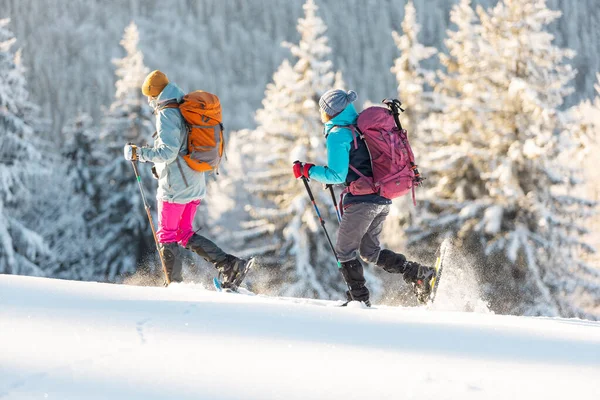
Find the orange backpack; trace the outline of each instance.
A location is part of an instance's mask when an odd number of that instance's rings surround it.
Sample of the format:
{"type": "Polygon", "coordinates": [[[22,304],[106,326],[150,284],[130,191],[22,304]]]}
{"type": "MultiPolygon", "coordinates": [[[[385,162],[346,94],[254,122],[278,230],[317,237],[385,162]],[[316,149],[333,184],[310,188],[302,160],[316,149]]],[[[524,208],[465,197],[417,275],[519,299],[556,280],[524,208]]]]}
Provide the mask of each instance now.
{"type": "Polygon", "coordinates": [[[180,103],[169,103],[161,108],[179,108],[182,115],[188,126],[188,138],[187,142],[188,154],[183,157],[186,162],[192,169],[200,172],[215,171],[217,170],[224,152],[224,141],[221,106],[217,96],[208,92],[198,90],[185,95],[180,103]]]}

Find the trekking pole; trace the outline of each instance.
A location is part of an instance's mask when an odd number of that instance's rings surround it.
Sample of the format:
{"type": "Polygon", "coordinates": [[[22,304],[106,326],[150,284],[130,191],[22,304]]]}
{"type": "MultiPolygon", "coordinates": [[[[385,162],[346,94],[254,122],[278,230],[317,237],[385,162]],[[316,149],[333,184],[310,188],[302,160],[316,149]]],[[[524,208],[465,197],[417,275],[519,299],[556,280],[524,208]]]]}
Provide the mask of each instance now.
{"type": "MultiPolygon", "coordinates": [[[[317,206],[311,189],[308,183],[308,179],[304,176],[302,176],[302,179],[307,192],[322,226],[328,241],[331,249],[335,257],[337,263],[337,267],[341,269],[341,264],[338,257],[327,230],[325,226],[325,222],[323,219],[317,206]]],[[[295,161],[294,164],[301,162],[299,161],[295,161]]]]}
{"type": "Polygon", "coordinates": [[[154,227],[153,221],[150,210],[150,207],[147,202],[144,191],[143,187],[136,163],[136,160],[131,160],[131,161],[136,177],[140,190],[142,198],[147,214],[150,224],[152,230],[153,236],[159,256],[161,262],[167,285],[171,283],[169,278],[164,260],[159,247],[156,231],[154,227]]]}
{"type": "MultiPolygon", "coordinates": [[[[342,272],[342,264],[340,261],[334,248],[326,228],[325,227],[325,221],[321,215],[319,211],[319,207],[318,207],[309,185],[308,184],[308,179],[304,176],[302,176],[302,182],[304,182],[304,187],[305,187],[311,202],[312,202],[318,217],[322,227],[325,232],[325,236],[327,236],[327,240],[335,258],[336,264],[337,262],[338,269],[342,274],[342,278],[348,287],[348,292],[352,297],[352,289],[349,284],[346,280],[346,278],[342,272]]],[[[295,165],[301,161],[294,161],[295,165]]],[[[331,189],[331,193],[333,193],[333,189],[331,189]]],[[[335,203],[335,198],[334,201],[335,203]]]]}
{"type": "Polygon", "coordinates": [[[327,188],[329,189],[336,212],[337,218],[339,223],[341,223],[342,218],[341,216],[340,209],[336,200],[334,189],[332,184],[327,184],[326,187],[327,188]]]}
{"type": "MultiPolygon", "coordinates": [[[[335,257],[338,269],[342,274],[343,279],[346,284],[348,288],[348,292],[352,298],[350,285],[346,280],[342,271],[342,267],[337,254],[331,240],[327,230],[325,226],[325,222],[321,216],[317,206],[311,189],[308,183],[308,179],[304,176],[302,176],[302,179],[307,192],[322,226],[325,233],[331,249],[335,257]]],[[[295,161],[294,164],[300,163],[300,161],[295,161]]],[[[331,193],[334,193],[331,187],[331,193]]],[[[334,203],[336,203],[334,198],[334,203]]],[[[337,210],[337,204],[336,207],[337,210]]]]}

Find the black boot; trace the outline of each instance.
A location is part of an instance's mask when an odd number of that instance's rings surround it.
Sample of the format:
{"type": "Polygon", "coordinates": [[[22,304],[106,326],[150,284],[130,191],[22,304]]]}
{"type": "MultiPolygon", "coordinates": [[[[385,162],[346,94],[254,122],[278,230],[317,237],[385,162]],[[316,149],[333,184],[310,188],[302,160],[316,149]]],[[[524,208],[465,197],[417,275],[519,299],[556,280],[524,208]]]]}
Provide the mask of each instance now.
{"type": "Polygon", "coordinates": [[[435,269],[407,260],[405,256],[386,249],[380,251],[380,253],[376,264],[381,267],[386,271],[392,273],[402,273],[405,282],[413,285],[415,293],[419,301],[423,303],[426,302],[431,292],[431,281],[435,274],[435,269]]]}
{"type": "MultiPolygon", "coordinates": [[[[165,266],[169,282],[182,282],[182,264],[181,259],[179,256],[179,245],[176,243],[159,243],[159,250],[163,259],[165,266]]],[[[167,283],[165,280],[165,284],[167,283]]]]}
{"type": "MultiPolygon", "coordinates": [[[[346,302],[344,302],[342,306],[347,306],[349,302],[354,301],[352,295],[348,289],[345,293],[346,295],[346,302]]],[[[369,299],[362,301],[367,307],[371,307],[371,303],[369,299]]]]}
{"type": "Polygon", "coordinates": [[[360,301],[365,303],[365,305],[370,306],[369,296],[369,292],[366,286],[366,282],[363,271],[363,267],[360,261],[355,259],[341,263],[342,266],[341,271],[344,278],[350,289],[346,296],[351,300],[360,301]]]}
{"type": "Polygon", "coordinates": [[[405,266],[407,261],[405,256],[386,249],[381,250],[377,260],[376,265],[383,268],[386,272],[393,273],[405,273],[405,266]]]}
{"type": "Polygon", "coordinates": [[[244,260],[231,255],[227,255],[225,260],[214,264],[221,276],[221,283],[223,288],[237,289],[242,282],[255,259],[244,260]]]}
{"type": "Polygon", "coordinates": [[[404,277],[405,281],[414,285],[414,291],[420,303],[426,303],[431,293],[432,288],[431,285],[432,281],[435,276],[435,268],[425,266],[414,262],[406,262],[404,277]]]}
{"type": "Polygon", "coordinates": [[[241,283],[253,262],[253,259],[247,260],[240,259],[232,255],[226,253],[210,240],[198,234],[194,234],[187,243],[186,248],[193,251],[202,257],[207,261],[213,263],[222,277],[222,287],[236,289],[241,283]]]}

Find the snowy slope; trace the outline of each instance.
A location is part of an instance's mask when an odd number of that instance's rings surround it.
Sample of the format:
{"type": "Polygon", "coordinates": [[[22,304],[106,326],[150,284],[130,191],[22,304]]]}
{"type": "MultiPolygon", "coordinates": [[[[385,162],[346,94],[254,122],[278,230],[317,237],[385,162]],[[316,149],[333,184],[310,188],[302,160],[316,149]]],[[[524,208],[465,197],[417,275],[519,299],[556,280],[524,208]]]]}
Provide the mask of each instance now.
{"type": "Polygon", "coordinates": [[[329,399],[562,399],[567,397],[581,399],[600,399],[600,323],[576,320],[516,317],[419,309],[378,307],[371,309],[333,307],[333,302],[295,299],[277,299],[220,293],[191,284],[162,288],[87,283],[5,275],[0,275],[0,400],[38,399],[329,399]]]}

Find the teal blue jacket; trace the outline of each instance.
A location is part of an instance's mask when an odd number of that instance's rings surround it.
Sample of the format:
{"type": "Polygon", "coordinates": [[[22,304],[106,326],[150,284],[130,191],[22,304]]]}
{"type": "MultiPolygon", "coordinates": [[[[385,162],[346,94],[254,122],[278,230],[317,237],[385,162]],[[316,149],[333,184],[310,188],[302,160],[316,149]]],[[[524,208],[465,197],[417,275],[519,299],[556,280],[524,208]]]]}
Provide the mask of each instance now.
{"type": "Polygon", "coordinates": [[[140,161],[155,163],[158,179],[157,199],[166,202],[184,204],[204,198],[206,192],[205,173],[192,170],[183,158],[187,153],[187,126],[178,108],[161,108],[161,106],[175,99],[179,102],[185,94],[175,83],[169,83],[159,95],[155,110],[156,116],[156,133],[153,147],[144,147],[140,149],[139,156],[140,161]]]}
{"type": "Polygon", "coordinates": [[[340,184],[345,183],[349,168],[350,152],[353,141],[353,135],[350,129],[340,127],[356,124],[358,114],[353,104],[349,104],[342,112],[332,119],[325,123],[325,133],[327,136],[326,144],[327,150],[327,166],[315,166],[310,169],[309,176],[312,179],[327,184],[340,184]],[[334,126],[338,126],[338,129],[333,129],[334,126]]]}

